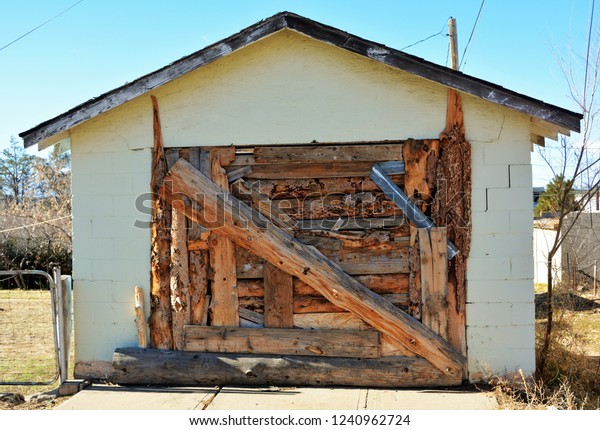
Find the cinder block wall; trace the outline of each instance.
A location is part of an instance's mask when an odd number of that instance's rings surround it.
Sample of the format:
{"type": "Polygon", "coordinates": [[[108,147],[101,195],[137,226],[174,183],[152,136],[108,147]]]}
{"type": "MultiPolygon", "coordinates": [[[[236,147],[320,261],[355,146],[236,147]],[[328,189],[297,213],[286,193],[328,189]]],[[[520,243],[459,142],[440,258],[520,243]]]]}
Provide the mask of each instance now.
{"type": "Polygon", "coordinates": [[[468,264],[467,309],[467,339],[470,376],[472,380],[479,380],[491,374],[513,373],[522,369],[527,375],[535,370],[533,266],[533,227],[532,180],[530,159],[529,120],[522,115],[513,112],[496,110],[493,116],[488,104],[470,97],[463,97],[467,135],[472,145],[472,246],[468,264]]]}
{"type": "Polygon", "coordinates": [[[79,376],[93,375],[99,378],[110,372],[109,363],[116,345],[137,345],[137,334],[134,322],[134,285],[148,287],[150,266],[150,234],[148,229],[134,226],[136,220],[149,223],[149,210],[139,211],[135,202],[141,198],[149,207],[149,183],[151,160],[151,152],[148,142],[152,142],[151,108],[139,109],[134,105],[116,115],[110,112],[99,121],[93,120],[84,127],[73,129],[72,136],[73,240],[74,258],[73,262],[76,372],[79,376]],[[114,121],[118,126],[107,126],[114,121]]]}

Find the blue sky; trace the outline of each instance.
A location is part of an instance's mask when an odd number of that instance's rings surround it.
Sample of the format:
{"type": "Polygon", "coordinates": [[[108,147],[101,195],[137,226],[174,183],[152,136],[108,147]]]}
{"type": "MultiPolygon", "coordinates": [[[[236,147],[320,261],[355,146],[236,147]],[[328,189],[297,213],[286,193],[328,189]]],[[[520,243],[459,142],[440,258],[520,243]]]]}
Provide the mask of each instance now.
{"type": "MultiPolygon", "coordinates": [[[[445,26],[450,15],[458,19],[459,53],[463,53],[482,0],[383,1],[293,0],[236,1],[196,0],[85,0],[66,13],[0,52],[0,148],[7,146],[11,137],[80,103],[123,84],[236,32],[262,19],[284,10],[291,11],[360,36],[400,49],[441,31],[438,35],[405,51],[442,65],[447,63],[448,40],[445,26]]],[[[576,110],[570,96],[556,57],[584,56],[592,0],[486,0],[481,16],[461,68],[464,72],[559,106],[576,110]]],[[[0,48],[8,43],[77,2],[77,0],[2,0],[0,18],[0,48]]],[[[534,170],[534,185],[546,183],[546,172],[534,170]]],[[[541,162],[534,157],[534,167],[541,162]]]]}

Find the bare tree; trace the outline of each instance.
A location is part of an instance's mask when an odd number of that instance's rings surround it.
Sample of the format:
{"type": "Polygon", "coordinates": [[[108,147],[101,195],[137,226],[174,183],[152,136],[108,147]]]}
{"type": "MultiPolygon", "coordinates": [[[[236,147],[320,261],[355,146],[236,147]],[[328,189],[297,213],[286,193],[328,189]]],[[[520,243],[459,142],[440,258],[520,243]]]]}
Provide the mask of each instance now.
{"type": "Polygon", "coordinates": [[[583,63],[583,67],[575,67],[572,61],[560,61],[568,86],[572,98],[578,106],[583,116],[581,131],[575,139],[561,136],[558,142],[540,149],[540,154],[552,171],[555,177],[561,177],[565,180],[556,183],[554,191],[557,203],[557,233],[547,255],[547,306],[546,311],[547,323],[542,345],[539,355],[538,374],[543,373],[553,331],[555,273],[556,269],[553,265],[553,259],[585,210],[600,186],[600,161],[596,123],[600,110],[600,105],[597,96],[600,68],[600,42],[591,43],[592,26],[591,24],[586,56],[576,59],[583,63]],[[581,190],[577,194],[575,211],[573,209],[572,197],[577,184],[581,190]],[[584,69],[583,81],[576,76],[576,71],[584,69]]]}

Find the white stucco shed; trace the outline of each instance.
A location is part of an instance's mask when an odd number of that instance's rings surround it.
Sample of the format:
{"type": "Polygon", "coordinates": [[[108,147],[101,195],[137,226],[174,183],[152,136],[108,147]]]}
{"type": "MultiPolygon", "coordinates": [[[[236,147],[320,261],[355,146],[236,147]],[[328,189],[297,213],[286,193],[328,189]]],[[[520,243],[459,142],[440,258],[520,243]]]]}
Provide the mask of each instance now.
{"type": "Polygon", "coordinates": [[[289,13],[282,13],[127,85],[92,100],[21,134],[27,147],[36,144],[41,148],[69,139],[72,154],[73,270],[76,376],[104,378],[110,375],[114,348],[137,345],[133,287],[140,286],[150,296],[150,230],[138,222],[150,222],[149,197],[152,168],[153,118],[151,95],[158,100],[165,148],[227,146],[244,147],[398,141],[410,139],[437,139],[446,124],[448,87],[460,92],[467,140],[471,143],[472,188],[471,193],[471,245],[466,274],[466,349],[468,380],[479,380],[490,374],[506,374],[521,370],[529,374],[535,370],[532,224],[530,156],[533,142],[579,128],[579,115],[489,83],[289,13]]]}

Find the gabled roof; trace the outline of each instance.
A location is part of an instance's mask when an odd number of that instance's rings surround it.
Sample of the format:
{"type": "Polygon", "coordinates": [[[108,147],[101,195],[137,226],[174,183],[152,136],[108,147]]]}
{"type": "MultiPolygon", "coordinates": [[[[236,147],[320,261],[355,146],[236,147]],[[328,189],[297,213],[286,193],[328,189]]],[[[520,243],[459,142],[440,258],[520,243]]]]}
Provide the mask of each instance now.
{"type": "Polygon", "coordinates": [[[44,142],[48,146],[67,136],[66,132],[71,128],[150,91],[278,31],[288,28],[315,39],[446,86],[529,115],[534,118],[533,140],[543,143],[543,136],[556,138],[556,132],[567,134],[571,131],[579,132],[582,115],[509,90],[497,85],[427,61],[423,59],[353,35],[338,29],[311,20],[289,12],[282,12],[249,27],[234,35],[174,62],[169,65],[122,86],[81,104],[62,114],[19,134],[23,138],[25,147],[44,142]]]}

